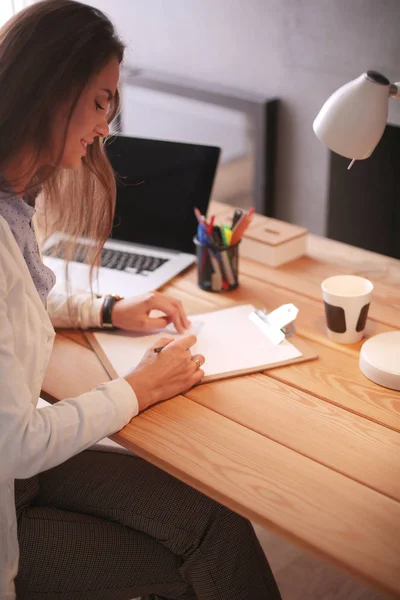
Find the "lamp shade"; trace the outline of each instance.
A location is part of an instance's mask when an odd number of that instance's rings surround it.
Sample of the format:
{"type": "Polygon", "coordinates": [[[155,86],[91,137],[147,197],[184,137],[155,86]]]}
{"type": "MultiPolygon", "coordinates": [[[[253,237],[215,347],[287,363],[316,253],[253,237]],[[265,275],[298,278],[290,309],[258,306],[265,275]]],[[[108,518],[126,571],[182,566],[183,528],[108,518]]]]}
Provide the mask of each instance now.
{"type": "Polygon", "coordinates": [[[313,123],[314,132],[321,141],[333,151],[347,158],[361,160],[369,157],[383,135],[387,120],[390,82],[382,75],[374,71],[368,71],[360,76],[341,87],[328,98],[313,123]]]}

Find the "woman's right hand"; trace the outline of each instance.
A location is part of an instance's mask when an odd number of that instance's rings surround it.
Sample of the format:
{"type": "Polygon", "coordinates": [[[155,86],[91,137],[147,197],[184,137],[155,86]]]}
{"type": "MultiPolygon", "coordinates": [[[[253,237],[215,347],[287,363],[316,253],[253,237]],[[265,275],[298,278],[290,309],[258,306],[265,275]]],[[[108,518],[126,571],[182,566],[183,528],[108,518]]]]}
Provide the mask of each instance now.
{"type": "Polygon", "coordinates": [[[126,376],[125,380],[130,384],[136,395],[139,405],[140,412],[155,403],[172,397],[189,389],[203,378],[205,372],[200,368],[205,362],[204,356],[199,354],[191,356],[190,348],[196,343],[197,339],[195,335],[189,334],[178,339],[168,338],[159,338],[154,345],[149,348],[137,367],[126,376]],[[155,353],[154,348],[164,346],[161,352],[155,353]]]}

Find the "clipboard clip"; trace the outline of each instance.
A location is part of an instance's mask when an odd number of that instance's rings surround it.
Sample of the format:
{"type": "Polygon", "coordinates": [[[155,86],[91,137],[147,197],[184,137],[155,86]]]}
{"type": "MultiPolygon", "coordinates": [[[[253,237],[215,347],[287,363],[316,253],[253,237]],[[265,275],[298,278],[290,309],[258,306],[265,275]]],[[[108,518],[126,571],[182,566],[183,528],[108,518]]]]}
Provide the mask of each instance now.
{"type": "Polygon", "coordinates": [[[277,345],[281,343],[285,339],[293,336],[295,329],[294,322],[298,314],[298,308],[292,304],[284,304],[268,314],[266,310],[260,310],[256,309],[250,313],[249,318],[269,339],[273,343],[277,345]]]}

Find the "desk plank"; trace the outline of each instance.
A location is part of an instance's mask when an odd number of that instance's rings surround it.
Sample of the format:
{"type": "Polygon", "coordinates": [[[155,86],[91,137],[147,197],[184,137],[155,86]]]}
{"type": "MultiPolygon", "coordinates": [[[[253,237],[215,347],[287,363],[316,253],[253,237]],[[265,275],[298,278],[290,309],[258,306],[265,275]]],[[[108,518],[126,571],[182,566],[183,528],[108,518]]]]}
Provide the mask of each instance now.
{"type": "Polygon", "coordinates": [[[87,392],[104,382],[110,379],[96,355],[92,350],[65,337],[57,333],[54,343],[53,351],[47,368],[42,387],[42,397],[51,402],[71,397],[75,397],[79,395],[87,392]]]}
{"type": "Polygon", "coordinates": [[[388,592],[400,594],[400,536],[393,535],[393,525],[400,522],[400,504],[320,464],[215,413],[211,420],[208,409],[182,396],[156,406],[137,417],[117,435],[113,436],[114,440],[127,446],[145,458],[261,525],[276,531],[292,541],[324,556],[343,568],[388,592]]]}
{"type": "MultiPolygon", "coordinates": [[[[185,281],[190,276],[195,278],[195,270],[193,268],[187,270],[184,275],[178,275],[162,287],[161,291],[166,294],[178,298],[183,304],[187,313],[190,314],[213,311],[216,307],[215,294],[205,292],[200,296],[193,294],[191,287],[185,290],[185,286],[179,285],[179,282],[185,281]]],[[[197,285],[196,288],[200,290],[197,285]]]]}
{"type": "MultiPolygon", "coordinates": [[[[400,434],[367,420],[267,376],[258,374],[197,387],[185,394],[190,399],[256,432],[339,472],[400,502],[400,434]]],[[[400,536],[400,522],[398,526],[400,536]]]]}
{"type": "Polygon", "coordinates": [[[314,256],[304,256],[283,265],[278,269],[291,274],[296,273],[303,278],[316,284],[320,284],[323,278],[335,275],[339,270],[344,274],[351,274],[363,276],[373,281],[378,296],[394,304],[400,300],[400,293],[399,289],[400,277],[400,261],[396,259],[392,259],[392,263],[397,263],[397,270],[393,264],[391,271],[397,272],[397,278],[390,281],[385,280],[384,276],[388,268],[386,267],[379,267],[371,263],[369,272],[368,265],[365,261],[362,264],[358,263],[351,263],[351,251],[350,254],[350,263],[345,259],[339,262],[329,262],[322,257],[314,256]]]}
{"type": "Polygon", "coordinates": [[[349,356],[335,350],[320,345],[315,348],[320,358],[312,363],[298,363],[286,368],[268,370],[269,376],[333,403],[354,413],[355,413],[400,432],[400,392],[382,387],[367,379],[361,372],[358,365],[358,357],[349,356]]]}
{"type": "MultiPolygon", "coordinates": [[[[314,299],[321,299],[321,291],[320,284],[322,279],[332,274],[339,274],[348,272],[349,271],[339,265],[333,266],[329,263],[323,263],[324,267],[323,274],[319,280],[307,280],[302,274],[301,266],[304,262],[304,259],[299,259],[290,263],[287,267],[283,266],[279,269],[275,269],[246,259],[241,259],[241,265],[242,272],[251,277],[314,299]]],[[[376,321],[397,329],[400,329],[400,299],[398,290],[392,287],[376,284],[369,312],[369,316],[376,321]]],[[[313,259],[307,258],[307,261],[317,262],[313,259]]]]}
{"type": "Polygon", "coordinates": [[[89,343],[86,339],[81,330],[67,329],[59,329],[58,331],[59,335],[64,336],[62,337],[67,338],[87,348],[91,349],[91,347],[89,343]]]}
{"type": "Polygon", "coordinates": [[[307,254],[313,258],[338,265],[342,265],[353,270],[353,272],[391,286],[396,286],[399,290],[400,280],[400,260],[383,255],[347,244],[312,234],[308,234],[307,254]]]}
{"type": "MultiPolygon", "coordinates": [[[[339,272],[343,274],[359,274],[358,270],[325,262],[306,256],[297,260],[293,263],[281,266],[281,270],[292,275],[295,273],[303,279],[303,280],[319,286],[324,278],[335,275],[339,272]]],[[[399,312],[400,308],[400,285],[391,285],[383,283],[379,280],[378,273],[372,269],[370,273],[366,272],[361,274],[373,282],[374,286],[373,295],[373,303],[392,308],[399,312]]],[[[400,276],[400,260],[399,262],[399,278],[400,276]]]]}

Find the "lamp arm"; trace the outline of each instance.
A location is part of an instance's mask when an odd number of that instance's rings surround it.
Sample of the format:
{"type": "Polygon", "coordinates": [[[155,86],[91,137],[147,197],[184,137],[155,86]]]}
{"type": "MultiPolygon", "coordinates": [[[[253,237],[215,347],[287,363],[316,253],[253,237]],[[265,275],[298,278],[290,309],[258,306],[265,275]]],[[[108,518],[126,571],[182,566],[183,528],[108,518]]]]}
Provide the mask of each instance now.
{"type": "Polygon", "coordinates": [[[391,84],[390,83],[389,91],[389,95],[397,99],[400,99],[400,82],[396,82],[391,84]]]}

